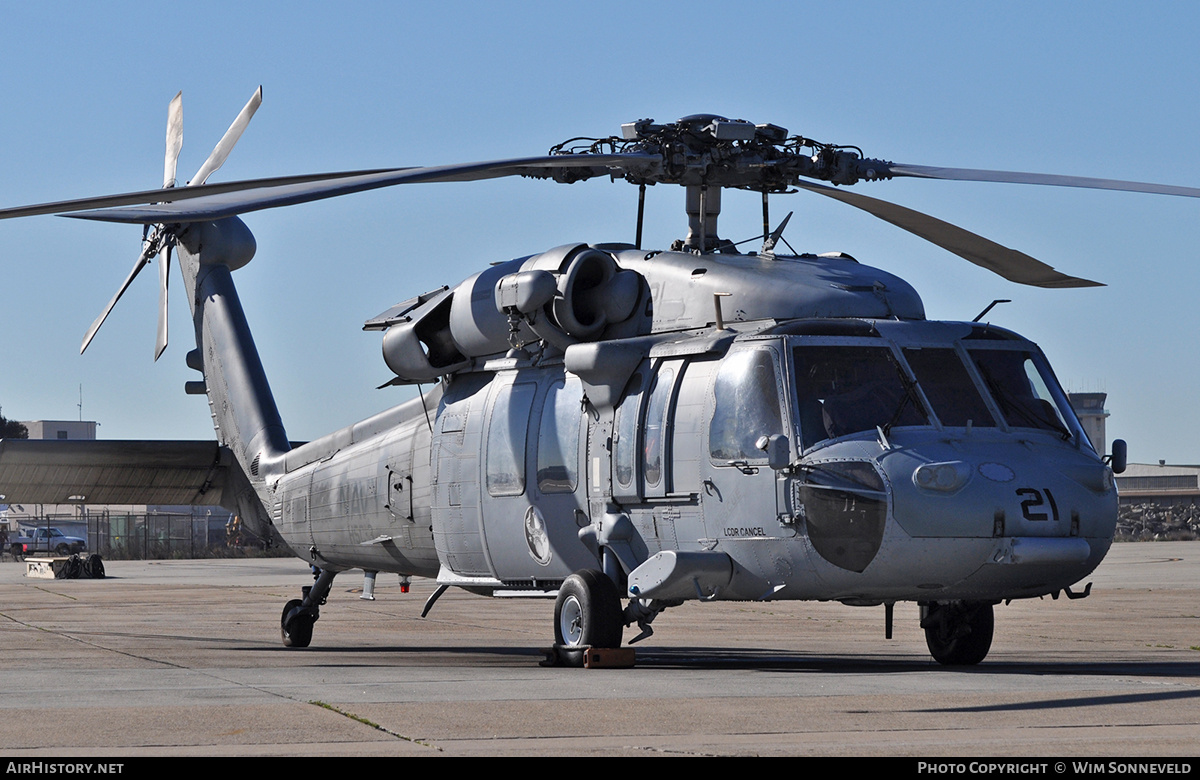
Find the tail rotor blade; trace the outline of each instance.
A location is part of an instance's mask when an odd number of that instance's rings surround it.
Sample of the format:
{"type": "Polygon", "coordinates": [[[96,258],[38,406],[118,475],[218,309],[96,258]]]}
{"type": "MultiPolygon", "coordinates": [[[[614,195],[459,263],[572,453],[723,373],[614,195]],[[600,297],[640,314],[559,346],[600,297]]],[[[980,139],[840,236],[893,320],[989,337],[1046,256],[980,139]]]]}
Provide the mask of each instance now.
{"type": "Polygon", "coordinates": [[[84,352],[118,301],[144,266],[148,263],[150,258],[153,254],[153,244],[146,247],[139,256],[131,271],[117,292],[99,316],[93,323],[86,334],[81,345],[80,354],[84,352]]]}
{"type": "MultiPolygon", "coordinates": [[[[117,303],[142,269],[157,252],[159,259],[159,306],[155,356],[156,361],[161,357],[168,343],[168,285],[172,239],[161,226],[147,239],[144,231],[143,239],[146,243],[132,269],[116,293],[85,335],[79,352],[83,354],[117,303]]],[[[261,103],[263,90],[260,86],[213,150],[191,184],[202,185],[212,173],[221,167],[261,103]]],[[[177,164],[183,141],[182,118],[182,93],[180,91],[169,103],[165,141],[164,178],[163,189],[176,188],[177,164]]]]}
{"type": "Polygon", "coordinates": [[[262,102],[262,87],[260,86],[218,143],[206,161],[189,184],[193,185],[204,184],[212,173],[221,167],[248,124],[250,120],[262,102]]]}
{"type": "Polygon", "coordinates": [[[163,353],[168,343],[168,290],[169,270],[172,244],[169,242],[164,245],[159,254],[159,300],[158,323],[155,357],[156,362],[163,353]]]}
{"type": "Polygon", "coordinates": [[[182,129],[182,100],[180,91],[171,101],[169,105],[166,135],[166,150],[164,168],[164,188],[172,188],[176,186],[177,161],[181,150],[183,140],[182,129]]]}

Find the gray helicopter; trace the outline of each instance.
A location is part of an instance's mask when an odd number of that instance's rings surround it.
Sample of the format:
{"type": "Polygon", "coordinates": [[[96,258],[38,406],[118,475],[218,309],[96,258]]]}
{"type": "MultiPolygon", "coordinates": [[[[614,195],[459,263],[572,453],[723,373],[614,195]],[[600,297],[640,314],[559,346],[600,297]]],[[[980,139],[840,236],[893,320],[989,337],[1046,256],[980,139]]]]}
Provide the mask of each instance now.
{"type": "Polygon", "coordinates": [[[555,661],[587,665],[620,648],[627,625],[646,638],[658,613],[687,601],[805,599],[884,607],[889,638],[895,602],[916,601],[931,656],[944,665],[978,664],[991,648],[995,605],[1013,599],[1089,595],[1070,588],[1095,570],[1112,543],[1118,513],[1113,474],[1124,470],[1126,446],[1117,440],[1110,455],[1094,450],[1038,345],[1011,331],[984,323],[927,321],[921,298],[906,281],[845,256],[778,252],[786,220],[771,230],[769,196],[804,190],[853,205],[1015,282],[1050,288],[1096,286],[934,217],[847,190],[850,185],[906,177],[1026,183],[1200,196],[1199,189],[1075,177],[896,164],[761,124],[697,114],[666,125],[644,119],[624,126],[620,137],[565,141],[543,156],[436,167],[384,169],[210,184],[261,100],[261,88],[188,186],[174,186],[182,134],[179,95],[170,105],[162,189],[3,210],[0,218],[52,214],[143,225],[144,244],[134,268],[85,337],[82,352],[139,271],[157,257],[161,276],[157,358],[166,346],[167,269],[177,255],[197,344],[185,361],[200,374],[185,390],[208,396],[217,442],[0,442],[0,480],[10,500],[222,504],[260,536],[278,539],[315,568],[315,583],[283,607],[280,636],[288,647],[306,647],[336,574],[361,568],[369,588],[378,572],[433,578],[440,584],[424,611],[450,586],[483,595],[555,597],[555,661]],[[364,329],[383,331],[383,357],[397,385],[420,385],[419,397],[311,442],[293,446],[285,432],[231,277],[255,255],[255,241],[239,214],[406,183],[467,181],[514,175],[572,183],[596,177],[623,178],[640,189],[635,243],[572,244],[490,266],[458,284],[417,295],[367,321],[364,329]],[[685,188],[689,233],[665,251],[641,247],[645,187],[673,183],[685,188]],[[762,245],[744,252],[717,232],[723,188],[758,191],[763,201],[762,245]]]}

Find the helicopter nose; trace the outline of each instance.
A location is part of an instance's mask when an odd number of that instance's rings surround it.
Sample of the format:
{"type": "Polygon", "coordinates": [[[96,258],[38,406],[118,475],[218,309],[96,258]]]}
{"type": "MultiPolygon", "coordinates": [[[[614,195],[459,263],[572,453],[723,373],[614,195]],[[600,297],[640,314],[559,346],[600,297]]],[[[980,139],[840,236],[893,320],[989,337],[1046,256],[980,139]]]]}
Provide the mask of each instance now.
{"type": "Polygon", "coordinates": [[[1105,525],[1115,521],[1116,496],[1110,471],[1097,459],[1072,450],[1041,453],[1015,447],[993,446],[975,453],[958,448],[958,452],[936,451],[922,453],[913,451],[902,457],[884,458],[884,470],[892,489],[894,520],[912,537],[1090,537],[1106,535],[1105,525]]]}

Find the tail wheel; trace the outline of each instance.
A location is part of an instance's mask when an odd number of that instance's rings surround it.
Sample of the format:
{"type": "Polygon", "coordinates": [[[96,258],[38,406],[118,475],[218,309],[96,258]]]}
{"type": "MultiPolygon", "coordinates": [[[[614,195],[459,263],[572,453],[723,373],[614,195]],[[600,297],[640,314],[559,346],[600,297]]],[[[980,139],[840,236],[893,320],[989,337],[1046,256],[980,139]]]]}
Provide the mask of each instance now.
{"type": "Polygon", "coordinates": [[[615,648],[620,646],[623,632],[622,613],[619,593],[613,581],[599,571],[583,570],[571,575],[565,580],[560,588],[555,607],[555,640],[558,645],[568,650],[577,650],[589,646],[601,648],[615,648]]]}
{"type": "Polygon", "coordinates": [[[281,638],[285,647],[302,648],[310,645],[315,618],[307,611],[302,608],[303,602],[297,598],[286,603],[281,618],[281,638]]]}
{"type": "Polygon", "coordinates": [[[932,603],[924,605],[926,611],[922,618],[921,627],[925,630],[927,645],[933,658],[939,663],[945,665],[974,665],[982,661],[989,652],[994,632],[994,612],[992,603],[966,602],[947,604],[932,603]]]}

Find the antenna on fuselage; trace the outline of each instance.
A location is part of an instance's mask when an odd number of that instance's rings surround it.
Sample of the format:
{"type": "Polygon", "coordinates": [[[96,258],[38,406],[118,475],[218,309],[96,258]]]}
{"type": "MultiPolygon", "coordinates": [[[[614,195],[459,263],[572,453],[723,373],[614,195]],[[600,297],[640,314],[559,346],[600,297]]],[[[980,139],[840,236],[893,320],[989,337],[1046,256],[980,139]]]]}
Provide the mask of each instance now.
{"type": "Polygon", "coordinates": [[[779,226],[765,238],[760,254],[762,256],[772,258],[775,256],[773,251],[794,212],[789,212],[779,226]]]}
{"type": "Polygon", "coordinates": [[[1009,299],[995,299],[982,311],[971,322],[978,322],[994,307],[999,304],[1013,302],[1009,299]]]}

